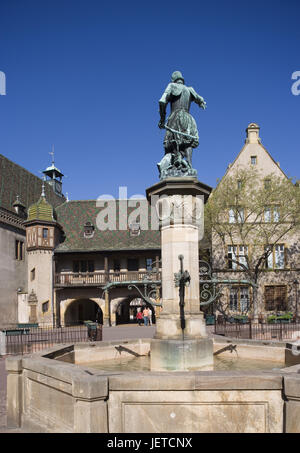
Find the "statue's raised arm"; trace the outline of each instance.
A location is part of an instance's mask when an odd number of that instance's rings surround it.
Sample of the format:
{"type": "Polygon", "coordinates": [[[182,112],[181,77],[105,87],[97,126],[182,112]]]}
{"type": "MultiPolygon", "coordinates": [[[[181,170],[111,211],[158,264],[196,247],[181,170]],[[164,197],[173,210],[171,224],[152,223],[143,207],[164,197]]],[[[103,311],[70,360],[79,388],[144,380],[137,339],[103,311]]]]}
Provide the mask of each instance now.
{"type": "Polygon", "coordinates": [[[204,110],[206,109],[206,103],[203,98],[203,97],[198,94],[194,89],[195,88],[189,87],[189,89],[194,99],[192,100],[197,104],[204,110]]]}
{"type": "Polygon", "coordinates": [[[196,123],[193,117],[189,113],[191,102],[194,102],[204,109],[206,108],[206,104],[203,98],[191,87],[186,86],[181,72],[175,71],[172,75],[171,83],[168,84],[162,96],[159,101],[159,106],[160,120],[158,126],[166,129],[166,133],[164,141],[165,155],[158,165],[161,179],[172,176],[197,176],[196,170],[192,168],[192,160],[191,162],[193,148],[197,147],[199,143],[198,131],[196,123]],[[170,102],[171,112],[166,124],[165,124],[167,107],[170,102]]]}

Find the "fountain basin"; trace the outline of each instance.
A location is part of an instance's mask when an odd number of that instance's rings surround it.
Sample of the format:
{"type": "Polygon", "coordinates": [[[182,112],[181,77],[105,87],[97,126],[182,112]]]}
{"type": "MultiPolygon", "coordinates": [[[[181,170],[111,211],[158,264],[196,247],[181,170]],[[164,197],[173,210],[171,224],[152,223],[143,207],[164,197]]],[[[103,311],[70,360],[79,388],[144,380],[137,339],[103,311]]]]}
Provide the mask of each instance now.
{"type": "Polygon", "coordinates": [[[151,372],[143,371],[113,371],[93,368],[93,363],[122,357],[133,358],[133,353],[147,357],[151,340],[134,340],[58,346],[46,352],[34,354],[30,356],[8,358],[6,362],[8,374],[8,426],[36,426],[39,432],[71,432],[126,433],[153,432],[158,433],[213,432],[300,432],[300,365],[289,366],[286,343],[241,341],[221,338],[213,341],[214,352],[220,352],[217,357],[232,358],[230,350],[220,351],[230,344],[234,344],[240,357],[256,358],[260,363],[267,361],[281,363],[282,369],[231,371],[151,372]],[[131,352],[118,349],[120,345],[131,352]]]}

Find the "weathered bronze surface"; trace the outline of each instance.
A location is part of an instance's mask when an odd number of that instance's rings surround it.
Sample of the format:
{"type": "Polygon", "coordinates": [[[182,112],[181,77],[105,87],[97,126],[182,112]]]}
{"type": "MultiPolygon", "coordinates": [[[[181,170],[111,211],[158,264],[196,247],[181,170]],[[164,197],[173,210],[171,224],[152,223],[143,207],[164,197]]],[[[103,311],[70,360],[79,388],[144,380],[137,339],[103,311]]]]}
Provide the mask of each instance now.
{"type": "Polygon", "coordinates": [[[165,154],[162,160],[158,164],[160,180],[168,177],[197,176],[197,172],[192,166],[192,156],[193,148],[197,147],[199,143],[199,139],[197,127],[195,120],[189,112],[191,103],[194,102],[204,109],[206,108],[206,104],[203,98],[191,87],[185,86],[183,77],[180,71],[175,71],[172,75],[172,81],[168,85],[159,102],[160,121],[158,125],[161,129],[165,128],[166,132],[164,142],[165,154]],[[165,122],[167,106],[170,102],[171,112],[166,124],[165,122]]]}
{"type": "Polygon", "coordinates": [[[179,287],[179,297],[180,317],[180,321],[182,332],[183,336],[184,335],[185,323],[185,315],[184,311],[185,299],[185,286],[189,286],[191,278],[189,273],[187,270],[183,271],[183,259],[184,259],[183,255],[179,255],[180,265],[180,270],[179,272],[174,274],[174,279],[176,288],[177,287],[179,287]]]}

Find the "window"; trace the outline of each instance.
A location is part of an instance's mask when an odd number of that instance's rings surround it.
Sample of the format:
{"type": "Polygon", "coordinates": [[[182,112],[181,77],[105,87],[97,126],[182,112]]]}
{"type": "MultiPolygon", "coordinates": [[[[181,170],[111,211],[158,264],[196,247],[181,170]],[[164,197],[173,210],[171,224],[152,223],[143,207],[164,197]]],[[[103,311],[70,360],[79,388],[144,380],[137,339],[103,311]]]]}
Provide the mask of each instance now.
{"type": "Polygon", "coordinates": [[[85,273],[85,271],[86,273],[88,268],[87,261],[83,260],[85,261],[80,261],[80,271],[85,273]]]}
{"type": "Polygon", "coordinates": [[[266,260],[266,268],[269,269],[284,269],[285,267],[285,248],[283,244],[276,244],[275,246],[271,245],[269,245],[265,247],[265,251],[269,251],[270,252],[266,260]]]}
{"type": "Polygon", "coordinates": [[[277,223],[277,221],[278,223],[280,219],[279,206],[274,206],[273,209],[273,221],[277,223]]]}
{"type": "Polygon", "coordinates": [[[238,261],[242,264],[247,267],[247,263],[248,247],[240,244],[239,249],[238,261]]]}
{"type": "Polygon", "coordinates": [[[278,223],[280,218],[279,210],[279,206],[273,206],[271,207],[265,207],[264,212],[264,220],[266,223],[273,222],[271,221],[278,223]]]}
{"type": "Polygon", "coordinates": [[[271,180],[269,179],[265,179],[264,182],[264,187],[265,189],[269,188],[271,184],[271,180]]]}
{"type": "Polygon", "coordinates": [[[230,302],[229,307],[231,311],[237,311],[238,309],[238,288],[231,288],[230,291],[230,302]]]}
{"type": "Polygon", "coordinates": [[[257,163],[257,156],[251,156],[251,165],[256,165],[257,163]]]}
{"type": "Polygon", "coordinates": [[[152,271],[152,267],[153,261],[151,258],[147,258],[146,261],[146,270],[150,272],[152,271]]]}
{"type": "Polygon", "coordinates": [[[132,237],[139,236],[141,231],[140,224],[138,223],[133,223],[129,225],[129,230],[131,238],[132,237]]]}
{"type": "Polygon", "coordinates": [[[44,239],[47,239],[48,237],[48,228],[43,228],[42,233],[44,239]]]}
{"type": "Polygon", "coordinates": [[[229,223],[235,223],[235,214],[233,209],[231,208],[229,211],[229,223]]]}
{"type": "Polygon", "coordinates": [[[24,259],[24,242],[19,240],[15,240],[15,259],[20,261],[24,259]]]}
{"type": "Polygon", "coordinates": [[[271,222],[271,209],[268,207],[267,206],[264,210],[264,221],[267,222],[271,222]]]}
{"type": "Polygon", "coordinates": [[[286,311],[287,309],[287,287],[284,285],[277,285],[275,286],[266,286],[265,289],[265,307],[267,311],[286,311]]]}
{"type": "Polygon", "coordinates": [[[245,313],[249,311],[249,305],[250,307],[249,300],[249,288],[247,287],[232,287],[230,290],[230,294],[229,307],[231,311],[240,312],[245,313]]]}
{"type": "Polygon", "coordinates": [[[73,271],[74,273],[78,273],[83,272],[81,273],[90,272],[94,272],[94,261],[90,260],[75,260],[77,261],[73,261],[73,271]]]}
{"type": "Polygon", "coordinates": [[[239,245],[237,246],[233,245],[229,245],[228,248],[228,268],[234,270],[242,270],[243,268],[237,263],[240,263],[245,266],[247,267],[247,263],[248,247],[243,245],[239,245]]]}
{"type": "Polygon", "coordinates": [[[242,188],[242,181],[240,180],[238,180],[237,184],[238,190],[241,190],[242,188]]]}
{"type": "Polygon", "coordinates": [[[244,208],[239,207],[235,208],[231,207],[229,211],[229,223],[243,223],[245,220],[244,208]]]}
{"type": "Polygon", "coordinates": [[[282,244],[279,244],[275,245],[275,253],[274,260],[275,268],[282,269],[285,267],[285,254],[284,245],[282,244]]]}
{"type": "Polygon", "coordinates": [[[245,220],[244,213],[244,209],[242,208],[237,208],[237,222],[239,223],[243,223],[245,220]]]}
{"type": "Polygon", "coordinates": [[[128,259],[127,261],[127,265],[128,271],[138,271],[139,267],[139,260],[135,258],[131,259],[128,259]]]}
{"type": "Polygon", "coordinates": [[[31,281],[35,280],[35,268],[33,268],[30,273],[30,279],[31,281]]]}
{"type": "Polygon", "coordinates": [[[49,310],[49,301],[45,302],[42,304],[42,312],[45,313],[49,310]]]}
{"type": "Polygon", "coordinates": [[[116,272],[120,272],[121,266],[120,267],[120,262],[119,260],[115,260],[113,261],[114,271],[116,272]]]}
{"type": "Polygon", "coordinates": [[[86,222],[84,226],[84,237],[86,238],[90,238],[94,236],[94,229],[95,229],[92,223],[90,222],[86,222]]]}
{"type": "Polygon", "coordinates": [[[250,307],[249,288],[247,287],[240,287],[240,311],[243,312],[248,312],[250,307]]]}

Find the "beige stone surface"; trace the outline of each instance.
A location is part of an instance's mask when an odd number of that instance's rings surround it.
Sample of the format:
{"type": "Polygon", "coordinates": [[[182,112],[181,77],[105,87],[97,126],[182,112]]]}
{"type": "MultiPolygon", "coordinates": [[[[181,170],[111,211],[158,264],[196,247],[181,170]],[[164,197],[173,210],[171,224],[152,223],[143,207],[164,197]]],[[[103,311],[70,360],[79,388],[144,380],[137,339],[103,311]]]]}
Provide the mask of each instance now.
{"type": "Polygon", "coordinates": [[[183,433],[187,432],[210,433],[257,433],[282,432],[283,424],[281,391],[277,390],[273,391],[260,390],[246,391],[230,391],[197,391],[189,392],[185,391],[155,392],[110,392],[109,407],[109,423],[111,432],[119,432],[128,433],[132,432],[169,433],[183,433]]]}
{"type": "Polygon", "coordinates": [[[300,433],[300,402],[298,401],[288,401],[285,406],[286,418],[286,425],[285,432],[288,433],[300,433]]]}
{"type": "Polygon", "coordinates": [[[53,285],[52,265],[53,255],[53,250],[33,250],[27,252],[28,274],[28,294],[30,294],[33,290],[38,300],[37,309],[38,323],[52,323],[53,285]],[[49,308],[47,312],[43,313],[42,308],[42,304],[46,302],[50,303],[48,305],[49,308]],[[31,279],[31,271],[35,268],[35,278],[31,279]]]}
{"type": "Polygon", "coordinates": [[[236,342],[232,338],[232,342],[226,344],[222,343],[214,342],[214,352],[220,351],[222,349],[227,345],[231,344],[237,347],[235,352],[226,351],[222,352],[222,356],[227,357],[232,357],[232,354],[234,354],[241,358],[270,361],[279,362],[285,363],[285,348],[281,346],[264,346],[252,344],[240,344],[236,342]]]}
{"type": "Polygon", "coordinates": [[[151,371],[188,371],[206,369],[213,369],[213,343],[211,338],[200,338],[198,339],[185,340],[183,343],[181,340],[172,340],[168,339],[164,340],[158,339],[153,339],[151,342],[151,353],[150,357],[151,361],[151,371]]]}
{"type": "MultiPolygon", "coordinates": [[[[62,361],[67,354],[70,360],[76,356],[75,348],[83,360],[85,349],[88,357],[93,359],[92,350],[101,348],[81,344],[77,346],[67,345],[25,357],[14,357],[7,360],[6,365],[8,376],[8,428],[17,428],[22,420],[22,426],[39,426],[39,432],[109,432],[113,433],[132,432],[178,433],[191,432],[259,433],[264,432],[300,432],[299,422],[300,416],[300,384],[299,365],[276,371],[239,371],[155,372],[123,372],[111,373],[93,369],[87,365],[83,367],[62,361]]],[[[150,341],[144,340],[131,340],[132,347],[148,350],[150,341]]],[[[110,350],[117,342],[107,342],[103,349],[110,350]]],[[[260,345],[261,349],[270,354],[272,346],[260,345]]],[[[125,342],[129,348],[131,342],[125,342]]],[[[274,351],[279,348],[273,346],[274,351]]]]}
{"type": "Polygon", "coordinates": [[[80,364],[84,363],[88,364],[101,361],[107,360],[111,360],[119,358],[120,356],[125,357],[132,358],[133,354],[123,349],[120,354],[117,348],[121,346],[128,349],[132,352],[141,355],[148,355],[150,348],[150,340],[137,339],[137,340],[116,341],[110,342],[102,342],[98,345],[93,347],[85,346],[82,347],[78,346],[75,347],[75,363],[80,364]]]}
{"type": "Polygon", "coordinates": [[[179,255],[184,255],[183,268],[189,272],[191,278],[190,283],[185,289],[185,303],[184,310],[186,322],[185,332],[184,333],[187,338],[195,338],[206,337],[206,330],[203,315],[199,309],[199,234],[197,225],[192,224],[177,224],[165,226],[161,228],[162,258],[162,289],[163,309],[157,321],[156,338],[167,338],[174,339],[183,337],[180,322],[179,293],[179,288],[175,286],[174,278],[174,274],[179,272],[180,268],[180,264],[179,255]]]}
{"type": "Polygon", "coordinates": [[[162,286],[163,308],[163,313],[175,313],[179,314],[179,290],[174,283],[174,274],[179,272],[180,266],[179,255],[184,255],[183,265],[184,269],[189,271],[191,277],[190,286],[186,287],[185,296],[185,313],[199,313],[199,271],[198,228],[193,225],[173,225],[171,226],[162,228],[161,236],[162,246],[162,286]]]}

